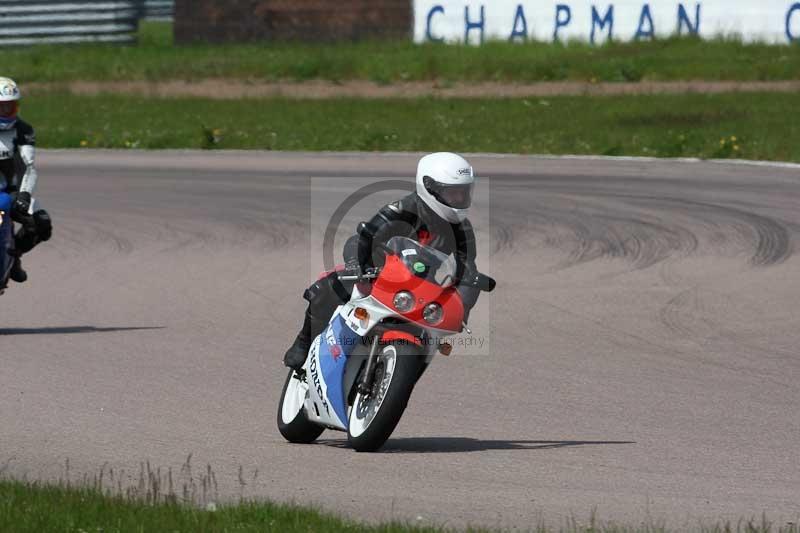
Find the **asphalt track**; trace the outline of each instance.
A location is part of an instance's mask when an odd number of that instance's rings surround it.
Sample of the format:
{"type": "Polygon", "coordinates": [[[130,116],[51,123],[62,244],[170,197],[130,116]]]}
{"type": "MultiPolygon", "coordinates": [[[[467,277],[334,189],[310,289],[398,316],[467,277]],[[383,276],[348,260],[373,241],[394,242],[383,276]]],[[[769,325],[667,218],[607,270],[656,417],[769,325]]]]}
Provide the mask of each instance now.
{"type": "MultiPolygon", "coordinates": [[[[490,198],[479,198],[475,210],[484,254],[479,264],[500,281],[496,293],[480,301],[482,334],[491,336],[489,354],[440,357],[419,384],[403,420],[382,454],[358,454],[348,449],[342,434],[327,432],[317,445],[288,445],[277,432],[274,417],[284,375],[279,357],[296,330],[303,306],[299,296],[319,264],[310,221],[320,214],[314,203],[371,177],[406,177],[414,167],[414,155],[328,155],[229,153],[44,152],[40,155],[41,193],[58,227],[53,241],[28,257],[30,282],[0,296],[0,470],[7,476],[75,481],[114,469],[116,484],[137,487],[141,461],[174,474],[176,491],[192,484],[183,466],[191,453],[192,479],[200,496],[209,464],[217,481],[207,488],[206,499],[268,498],[314,504],[364,520],[399,519],[453,526],[468,524],[528,528],[542,519],[557,526],[565,516],[625,522],[662,521],[677,527],[766,515],[779,524],[800,518],[800,315],[800,261],[794,254],[800,232],[800,168],[706,163],[475,157],[477,172],[491,177],[490,198]]],[[[362,208],[374,209],[382,198],[372,198],[362,208]]]]}

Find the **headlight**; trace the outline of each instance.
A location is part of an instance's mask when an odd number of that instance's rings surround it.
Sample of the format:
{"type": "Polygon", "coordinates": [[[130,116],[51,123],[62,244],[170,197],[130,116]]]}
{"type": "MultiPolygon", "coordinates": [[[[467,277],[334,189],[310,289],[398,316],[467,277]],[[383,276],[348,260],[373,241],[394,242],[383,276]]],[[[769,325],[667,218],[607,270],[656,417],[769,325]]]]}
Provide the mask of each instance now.
{"type": "Polygon", "coordinates": [[[401,291],[396,294],[393,301],[394,307],[399,311],[404,313],[410,311],[414,308],[415,302],[414,296],[411,292],[405,291],[401,291]]]}
{"type": "Polygon", "coordinates": [[[426,306],[423,311],[423,317],[425,321],[429,324],[433,325],[438,323],[442,321],[443,315],[443,309],[439,304],[435,303],[431,303],[426,306]]]}

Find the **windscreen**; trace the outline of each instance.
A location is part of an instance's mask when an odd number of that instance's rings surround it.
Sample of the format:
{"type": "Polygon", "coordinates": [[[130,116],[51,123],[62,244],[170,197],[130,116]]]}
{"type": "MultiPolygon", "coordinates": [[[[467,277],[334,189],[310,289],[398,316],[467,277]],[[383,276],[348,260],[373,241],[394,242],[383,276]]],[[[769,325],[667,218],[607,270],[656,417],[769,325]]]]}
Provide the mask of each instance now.
{"type": "Polygon", "coordinates": [[[409,271],[417,277],[444,287],[452,286],[455,282],[456,268],[456,262],[454,256],[445,254],[433,248],[423,245],[412,239],[404,237],[394,237],[388,241],[387,246],[394,254],[400,258],[409,271]]]}

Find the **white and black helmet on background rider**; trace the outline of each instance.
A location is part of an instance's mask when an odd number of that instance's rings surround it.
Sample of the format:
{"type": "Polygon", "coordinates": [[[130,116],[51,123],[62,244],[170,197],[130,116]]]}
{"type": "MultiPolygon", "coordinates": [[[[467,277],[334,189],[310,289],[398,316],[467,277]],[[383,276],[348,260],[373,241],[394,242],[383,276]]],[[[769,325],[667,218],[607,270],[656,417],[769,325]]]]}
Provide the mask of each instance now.
{"type": "Polygon", "coordinates": [[[464,221],[471,203],[472,193],[475,182],[475,178],[472,166],[462,157],[453,153],[442,152],[430,154],[424,157],[419,161],[416,179],[416,190],[417,194],[429,208],[442,218],[453,224],[457,224],[464,221]]]}
{"type": "Polygon", "coordinates": [[[17,121],[17,116],[19,108],[19,102],[21,95],[18,86],[12,79],[8,78],[0,77],[0,131],[4,131],[12,129],[15,125],[17,121]]]}

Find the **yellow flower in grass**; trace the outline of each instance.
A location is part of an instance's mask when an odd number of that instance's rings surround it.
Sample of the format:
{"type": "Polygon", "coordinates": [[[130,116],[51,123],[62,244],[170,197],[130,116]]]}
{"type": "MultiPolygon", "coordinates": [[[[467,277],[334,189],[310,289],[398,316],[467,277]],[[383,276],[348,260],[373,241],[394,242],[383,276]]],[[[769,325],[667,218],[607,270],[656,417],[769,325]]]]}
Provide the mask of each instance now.
{"type": "Polygon", "coordinates": [[[80,146],[83,147],[87,147],[89,144],[88,140],[84,140],[86,139],[80,141],[80,146]]]}

